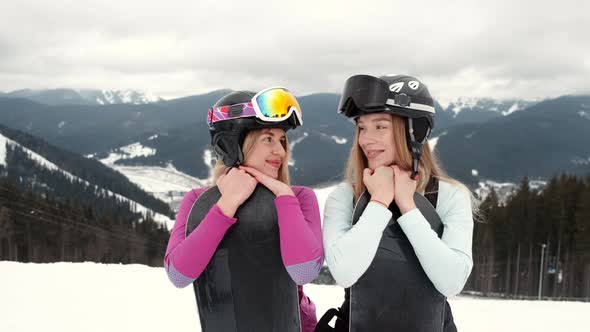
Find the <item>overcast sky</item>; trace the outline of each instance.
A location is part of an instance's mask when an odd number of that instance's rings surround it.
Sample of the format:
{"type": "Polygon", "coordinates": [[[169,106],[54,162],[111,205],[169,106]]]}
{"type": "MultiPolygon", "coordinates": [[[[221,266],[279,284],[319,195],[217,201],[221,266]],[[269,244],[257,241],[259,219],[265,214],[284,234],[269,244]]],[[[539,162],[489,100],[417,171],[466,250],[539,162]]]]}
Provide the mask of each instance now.
{"type": "Polygon", "coordinates": [[[317,92],[339,92],[346,78],[359,73],[375,75],[405,73],[419,77],[441,101],[464,96],[504,98],[542,98],[574,93],[590,93],[590,1],[502,1],[369,1],[237,1],[55,0],[8,0],[0,2],[0,92],[26,88],[61,88],[135,89],[167,97],[191,95],[222,88],[255,89],[276,85],[286,86],[299,95],[317,92]]]}

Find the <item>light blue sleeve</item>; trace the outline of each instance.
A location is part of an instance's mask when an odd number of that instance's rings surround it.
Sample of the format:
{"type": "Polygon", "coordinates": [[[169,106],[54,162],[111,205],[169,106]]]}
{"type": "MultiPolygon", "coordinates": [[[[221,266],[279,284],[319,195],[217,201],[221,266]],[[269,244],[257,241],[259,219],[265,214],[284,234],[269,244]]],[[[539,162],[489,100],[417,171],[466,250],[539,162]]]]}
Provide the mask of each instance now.
{"type": "Polygon", "coordinates": [[[472,251],[473,221],[471,203],[471,195],[467,190],[440,180],[439,191],[439,196],[436,209],[444,225],[443,238],[438,238],[437,234],[431,229],[430,225],[419,210],[415,209],[407,212],[397,220],[411,243],[420,262],[427,275],[439,292],[448,297],[453,296],[461,292],[473,267],[472,251]]]}
{"type": "Polygon", "coordinates": [[[325,259],[332,275],[338,284],[343,287],[350,287],[363,275],[370,265],[376,253],[384,229],[391,218],[392,214],[388,209],[377,203],[370,202],[356,224],[352,226],[353,206],[353,195],[352,188],[347,184],[340,184],[329,196],[325,204],[322,236],[324,245],[325,259]]]}

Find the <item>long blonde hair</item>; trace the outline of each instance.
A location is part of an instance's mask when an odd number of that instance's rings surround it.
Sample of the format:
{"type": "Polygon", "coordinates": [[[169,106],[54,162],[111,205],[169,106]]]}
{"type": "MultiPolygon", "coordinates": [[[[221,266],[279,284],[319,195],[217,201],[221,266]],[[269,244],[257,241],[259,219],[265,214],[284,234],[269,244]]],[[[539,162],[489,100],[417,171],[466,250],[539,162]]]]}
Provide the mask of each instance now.
{"type": "MultiPolygon", "coordinates": [[[[243,156],[243,160],[247,160],[248,157],[253,150],[255,144],[258,140],[268,129],[258,129],[248,132],[245,138],[242,147],[243,156]]],[[[281,165],[278,171],[278,180],[290,186],[290,181],[288,169],[288,164],[290,157],[290,151],[287,136],[285,136],[285,142],[283,146],[286,153],[281,165]]],[[[214,167],[212,172],[213,178],[213,185],[215,185],[216,181],[222,174],[226,174],[230,168],[224,164],[222,160],[218,159],[214,167]]]]}
{"type": "MultiPolygon", "coordinates": [[[[354,194],[355,202],[366,189],[363,179],[363,170],[368,167],[368,162],[359,144],[359,137],[360,131],[358,125],[355,130],[355,134],[346,169],[346,180],[352,186],[354,194]]],[[[463,184],[447,175],[442,168],[435,153],[431,149],[428,142],[423,145],[421,157],[419,163],[419,172],[420,176],[416,191],[422,193],[424,192],[431,177],[435,177],[439,179],[452,183],[469,191],[463,184]]],[[[394,161],[400,168],[407,171],[412,169],[412,156],[407,146],[407,142],[405,125],[405,121],[401,116],[391,115],[392,119],[394,154],[394,161]]]]}

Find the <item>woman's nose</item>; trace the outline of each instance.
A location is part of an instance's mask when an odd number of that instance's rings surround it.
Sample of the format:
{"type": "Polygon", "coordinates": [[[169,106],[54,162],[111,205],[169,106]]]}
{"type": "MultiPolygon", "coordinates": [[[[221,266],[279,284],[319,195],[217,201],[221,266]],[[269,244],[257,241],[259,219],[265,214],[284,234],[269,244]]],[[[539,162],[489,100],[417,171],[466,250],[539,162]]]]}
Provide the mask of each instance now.
{"type": "Polygon", "coordinates": [[[362,145],[373,143],[377,142],[376,141],[376,139],[374,133],[367,130],[364,131],[364,132],[360,134],[359,139],[359,143],[362,145]]]}
{"type": "Polygon", "coordinates": [[[274,145],[273,150],[272,152],[277,155],[281,156],[281,157],[285,155],[286,152],[285,149],[281,143],[278,143],[274,145]]]}

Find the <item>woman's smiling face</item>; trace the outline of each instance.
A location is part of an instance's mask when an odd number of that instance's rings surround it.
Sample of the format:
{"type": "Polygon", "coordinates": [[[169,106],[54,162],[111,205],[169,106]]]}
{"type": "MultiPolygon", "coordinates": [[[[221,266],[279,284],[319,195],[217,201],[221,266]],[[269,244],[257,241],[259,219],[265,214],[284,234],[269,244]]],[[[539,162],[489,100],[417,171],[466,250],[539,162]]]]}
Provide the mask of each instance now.
{"type": "Polygon", "coordinates": [[[373,170],[380,166],[389,166],[394,163],[395,149],[393,142],[393,124],[391,115],[383,113],[377,113],[360,116],[357,120],[357,126],[359,130],[359,137],[358,142],[368,162],[368,167],[373,170]]]}
{"type": "Polygon", "coordinates": [[[255,141],[251,151],[250,150],[247,156],[244,165],[254,168],[263,173],[277,180],[279,174],[279,170],[283,163],[286,156],[286,138],[284,129],[273,128],[271,129],[261,129],[262,131],[255,141]]]}

